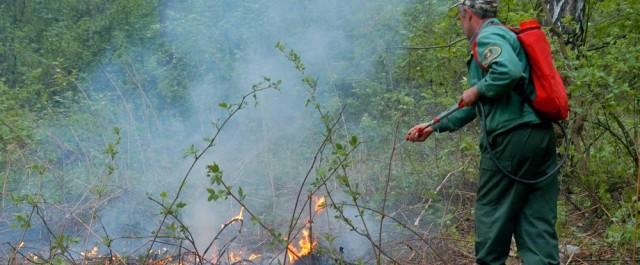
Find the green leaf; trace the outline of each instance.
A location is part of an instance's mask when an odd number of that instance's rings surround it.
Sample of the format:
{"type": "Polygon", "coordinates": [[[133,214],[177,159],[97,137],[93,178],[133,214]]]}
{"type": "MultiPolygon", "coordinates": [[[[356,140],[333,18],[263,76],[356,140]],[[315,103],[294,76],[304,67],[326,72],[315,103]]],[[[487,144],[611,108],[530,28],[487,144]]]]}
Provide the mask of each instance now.
{"type": "Polygon", "coordinates": [[[185,158],[191,156],[196,157],[198,153],[198,149],[192,144],[185,150],[184,155],[185,158]]]}
{"type": "Polygon", "coordinates": [[[340,175],[336,177],[336,178],[339,184],[344,185],[342,186],[349,187],[350,185],[350,184],[348,176],[344,175],[340,175]]]}
{"type": "Polygon", "coordinates": [[[111,247],[112,241],[113,243],[113,240],[105,236],[104,235],[101,239],[102,244],[108,247],[111,247]]]}
{"type": "Polygon", "coordinates": [[[358,144],[358,140],[357,136],[353,135],[350,140],[349,143],[352,147],[354,147],[358,144]]]}
{"type": "Polygon", "coordinates": [[[317,87],[317,79],[311,76],[304,76],[303,78],[303,82],[310,88],[313,93],[317,87]]]}
{"type": "Polygon", "coordinates": [[[51,264],[54,265],[68,265],[69,263],[63,258],[59,256],[55,256],[51,261],[51,264]]]}
{"type": "Polygon", "coordinates": [[[208,166],[208,171],[211,173],[216,173],[220,171],[220,168],[218,164],[214,163],[214,164],[208,166]]]}
{"type": "Polygon", "coordinates": [[[26,213],[21,213],[23,214],[19,214],[15,215],[15,217],[16,221],[21,229],[27,229],[31,228],[31,223],[29,219],[28,218],[26,213]]]}
{"type": "Polygon", "coordinates": [[[173,232],[177,231],[177,226],[175,222],[170,223],[166,228],[169,231],[173,232]]]}
{"type": "Polygon", "coordinates": [[[281,52],[284,53],[286,48],[286,47],[282,42],[278,41],[277,43],[276,41],[275,48],[277,49],[281,52]]]}
{"type": "Polygon", "coordinates": [[[207,166],[207,171],[208,171],[207,175],[209,176],[211,183],[211,184],[220,185],[222,184],[222,181],[223,173],[220,168],[218,164],[214,163],[212,164],[207,166]]]}
{"type": "Polygon", "coordinates": [[[207,191],[209,195],[207,200],[210,201],[216,201],[220,198],[219,197],[217,193],[214,189],[210,188],[207,188],[207,191]]]}
{"type": "Polygon", "coordinates": [[[238,187],[238,196],[241,201],[243,201],[246,197],[246,195],[243,190],[242,187],[238,187]]]}

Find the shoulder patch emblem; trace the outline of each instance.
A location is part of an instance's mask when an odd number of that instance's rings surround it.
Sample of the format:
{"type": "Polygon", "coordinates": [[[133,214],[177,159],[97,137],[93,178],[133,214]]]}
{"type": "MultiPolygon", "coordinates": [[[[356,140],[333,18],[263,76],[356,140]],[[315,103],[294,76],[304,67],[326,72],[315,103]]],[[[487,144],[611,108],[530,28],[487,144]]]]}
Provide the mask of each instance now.
{"type": "Polygon", "coordinates": [[[491,46],[487,48],[486,48],[483,53],[481,62],[483,66],[487,66],[501,54],[501,48],[497,46],[491,46]]]}

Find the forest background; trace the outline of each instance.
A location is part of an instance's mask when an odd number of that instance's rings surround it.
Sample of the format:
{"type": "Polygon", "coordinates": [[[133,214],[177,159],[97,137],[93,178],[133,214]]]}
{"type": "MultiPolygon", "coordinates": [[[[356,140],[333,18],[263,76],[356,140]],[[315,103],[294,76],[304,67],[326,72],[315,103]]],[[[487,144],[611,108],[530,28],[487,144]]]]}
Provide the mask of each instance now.
{"type": "MultiPolygon", "coordinates": [[[[402,134],[414,124],[428,119],[454,103],[464,89],[468,48],[450,1],[425,0],[379,1],[327,1],[83,0],[46,1],[30,0],[0,1],[0,260],[10,263],[85,263],[94,246],[93,256],[128,257],[142,261],[205,248],[220,226],[228,223],[243,205],[252,218],[243,231],[225,234],[214,240],[221,257],[211,257],[210,263],[233,263],[228,253],[261,253],[260,264],[283,262],[286,246],[302,237],[298,233],[305,225],[301,205],[322,195],[328,198],[323,219],[314,222],[314,252],[340,263],[465,264],[473,261],[473,207],[477,175],[479,126],[477,120],[457,133],[436,135],[423,144],[401,144],[402,134]]],[[[545,24],[558,68],[567,84],[572,113],[566,123],[569,145],[559,144],[559,150],[569,158],[562,170],[558,222],[563,262],[574,264],[629,264],[638,261],[640,172],[640,108],[640,0],[546,0],[528,1],[501,0],[499,17],[505,24],[516,25],[525,18],[536,17],[545,24]]],[[[515,251],[510,262],[518,262],[515,251]]]]}

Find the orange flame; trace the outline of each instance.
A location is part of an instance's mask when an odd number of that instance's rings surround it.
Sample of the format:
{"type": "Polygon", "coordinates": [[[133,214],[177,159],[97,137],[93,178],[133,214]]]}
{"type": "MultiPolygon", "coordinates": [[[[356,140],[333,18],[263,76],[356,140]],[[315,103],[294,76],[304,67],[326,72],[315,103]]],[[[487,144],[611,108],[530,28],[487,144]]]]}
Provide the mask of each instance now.
{"type": "Polygon", "coordinates": [[[326,208],[326,201],[324,196],[320,196],[322,197],[316,198],[316,203],[314,209],[315,212],[318,213],[324,209],[326,208]]]}
{"type": "Polygon", "coordinates": [[[248,259],[251,261],[254,261],[262,256],[263,255],[257,254],[251,254],[248,259]]]}
{"type": "Polygon", "coordinates": [[[98,247],[96,246],[94,246],[90,252],[80,252],[81,256],[92,258],[90,257],[96,257],[98,253],[97,254],[98,250],[98,247]]]}
{"type": "Polygon", "coordinates": [[[291,263],[295,263],[300,257],[311,254],[312,250],[316,248],[317,244],[311,237],[309,231],[306,227],[302,232],[303,234],[302,238],[298,241],[299,248],[297,248],[291,244],[289,244],[287,252],[289,259],[291,263]]]}
{"type": "Polygon", "coordinates": [[[251,254],[247,259],[243,258],[245,255],[243,251],[231,251],[230,253],[229,251],[228,257],[229,263],[233,264],[241,261],[244,260],[254,261],[260,258],[262,256],[259,254],[254,254],[256,253],[251,254]]]}
{"type": "Polygon", "coordinates": [[[241,254],[233,251],[229,252],[229,262],[233,264],[234,263],[238,262],[238,261],[242,260],[241,254]]]}

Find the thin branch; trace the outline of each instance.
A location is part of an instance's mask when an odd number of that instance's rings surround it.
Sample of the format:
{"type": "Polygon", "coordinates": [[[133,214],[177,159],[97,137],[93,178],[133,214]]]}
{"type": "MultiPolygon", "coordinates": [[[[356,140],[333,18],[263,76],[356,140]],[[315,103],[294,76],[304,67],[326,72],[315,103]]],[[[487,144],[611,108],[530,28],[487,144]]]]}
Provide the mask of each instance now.
{"type": "Polygon", "coordinates": [[[112,244],[112,240],[109,235],[106,229],[106,228],[102,222],[101,220],[100,223],[100,224],[105,235],[105,240],[106,246],[109,250],[109,254],[110,260],[114,260],[113,250],[111,244],[112,244]]]}
{"type": "Polygon", "coordinates": [[[197,256],[202,258],[203,256],[200,255],[197,248],[194,237],[188,228],[182,221],[175,213],[174,211],[168,208],[161,202],[151,197],[148,197],[148,199],[159,205],[162,209],[172,217],[180,224],[181,228],[181,230],[185,230],[181,233],[185,236],[185,240],[192,244],[193,250],[197,256]]]}
{"type": "MultiPolygon", "coordinates": [[[[18,254],[28,261],[33,264],[49,264],[46,261],[40,262],[33,260],[23,254],[23,253],[19,251],[19,247],[17,248],[9,243],[7,242],[6,244],[11,248],[12,248],[14,252],[18,254]]],[[[11,259],[10,259],[8,263],[9,264],[14,264],[11,259]]],[[[15,261],[15,260],[13,261],[14,263],[15,261]]]]}
{"type": "MultiPolygon", "coordinates": [[[[214,143],[220,134],[222,130],[235,115],[239,111],[243,108],[248,98],[257,95],[259,92],[270,89],[277,89],[279,82],[274,82],[268,81],[254,85],[251,91],[243,96],[238,104],[231,108],[227,116],[220,125],[216,125],[216,131],[213,137],[209,141],[207,145],[203,150],[196,154],[194,159],[181,181],[177,192],[168,208],[172,210],[178,200],[181,193],[186,184],[188,178],[200,159],[209,149],[213,147],[214,143]]],[[[162,227],[166,221],[169,212],[165,212],[159,226],[155,231],[154,237],[146,253],[143,263],[147,262],[150,253],[162,227]]]]}
{"type": "MultiPolygon", "coordinates": [[[[337,205],[342,205],[343,203],[339,204],[335,201],[325,181],[322,185],[325,189],[330,202],[333,207],[338,213],[340,217],[349,228],[355,233],[367,239],[372,245],[375,251],[377,250],[379,254],[380,254],[391,260],[393,264],[401,264],[392,257],[382,250],[382,248],[376,244],[374,240],[368,231],[362,232],[358,228],[354,226],[352,222],[337,205]]],[[[355,204],[349,204],[359,209],[359,206],[355,206],[355,204]]],[[[380,261],[380,260],[376,254],[376,261],[380,261]]],[[[362,216],[361,211],[362,210],[358,210],[360,216],[362,216]]]]}
{"type": "Polygon", "coordinates": [[[624,138],[614,131],[613,130],[609,125],[604,123],[599,120],[593,121],[593,125],[594,124],[603,129],[607,131],[611,135],[621,144],[632,159],[636,157],[636,155],[634,155],[634,152],[624,138]]]}
{"type": "MultiPolygon", "coordinates": [[[[17,249],[14,249],[14,252],[10,258],[8,264],[13,264],[12,261],[15,261],[16,255],[19,254],[18,252],[20,248],[19,246],[17,249]]],[[[18,240],[19,244],[24,242],[24,239],[26,235],[26,233],[29,228],[29,226],[22,231],[22,234],[20,239],[19,242],[18,240]]],[[[31,212],[30,212],[29,216],[26,221],[30,223],[35,212],[35,206],[32,206],[31,212]]]]}
{"type": "MultiPolygon", "coordinates": [[[[381,216],[385,216],[395,222],[403,228],[415,235],[432,250],[434,254],[438,257],[439,260],[445,264],[448,264],[444,258],[440,256],[436,250],[433,247],[430,242],[416,231],[396,218],[380,211],[369,207],[361,206],[360,205],[361,208],[372,212],[377,214],[381,216]]],[[[355,207],[355,205],[354,204],[344,203],[340,203],[339,205],[349,206],[351,207],[355,207]]]]}
{"type": "MultiPolygon", "coordinates": [[[[621,120],[618,116],[611,113],[609,113],[609,115],[615,122],[624,137],[626,144],[625,148],[626,147],[634,162],[638,159],[638,154],[636,148],[636,144],[633,139],[629,132],[629,131],[621,120]]],[[[640,170],[638,169],[640,168],[636,167],[636,171],[640,170]]]]}
{"type": "MultiPolygon", "coordinates": [[[[463,169],[464,169],[465,166],[448,173],[441,183],[437,186],[433,194],[437,194],[445,183],[453,173],[457,172],[463,169]]],[[[418,226],[422,217],[426,211],[427,211],[431,204],[433,200],[433,197],[431,197],[419,215],[414,223],[414,226],[418,226]]],[[[463,163],[466,164],[468,163],[463,163]]]]}
{"type": "MultiPolygon", "coordinates": [[[[297,224],[308,201],[303,202],[303,207],[296,218],[296,213],[298,206],[300,203],[301,195],[306,183],[312,172],[321,154],[325,148],[329,140],[334,128],[337,126],[339,119],[335,119],[337,120],[327,129],[328,131],[323,141],[316,151],[314,157],[310,166],[302,182],[299,187],[291,218],[287,236],[287,241],[291,240],[291,235],[294,229],[295,224],[297,224]]],[[[344,106],[338,115],[341,116],[345,108],[344,106]]],[[[287,261],[287,256],[285,252],[285,258],[284,265],[287,261]]],[[[312,195],[315,191],[311,193],[312,195]]]]}
{"type": "Polygon", "coordinates": [[[7,123],[4,118],[0,117],[0,123],[1,123],[6,127],[13,133],[19,136],[21,135],[15,128],[7,123]]]}
{"type": "MultiPolygon", "coordinates": [[[[393,159],[396,151],[397,145],[397,136],[399,129],[400,123],[401,122],[397,121],[393,136],[393,141],[391,153],[389,159],[388,168],[385,181],[385,185],[381,212],[385,212],[386,205],[388,194],[390,180],[392,169],[393,159]]],[[[378,234],[378,244],[382,245],[382,241],[383,225],[385,216],[381,216],[378,234]]],[[[380,260],[380,252],[377,259],[380,260]]]]}
{"type": "MultiPolygon", "coordinates": [[[[225,190],[227,190],[229,196],[231,196],[233,200],[237,202],[240,206],[244,208],[247,213],[248,214],[252,217],[254,221],[264,229],[270,235],[275,239],[280,239],[278,234],[272,229],[270,228],[249,208],[247,206],[237,195],[233,193],[231,187],[227,185],[224,181],[225,180],[221,180],[220,184],[224,187],[225,190]]],[[[287,248],[296,258],[300,258],[299,257],[287,244],[287,248]]]]}
{"type": "MultiPolygon", "coordinates": [[[[48,232],[54,239],[55,240],[58,238],[52,230],[48,224],[38,205],[34,205],[36,215],[39,217],[44,226],[48,232]]],[[[76,264],[75,259],[74,261],[73,256],[69,251],[67,247],[62,247],[64,248],[60,249],[62,256],[66,258],[71,264],[76,264]]]]}
{"type": "Polygon", "coordinates": [[[219,238],[223,231],[232,224],[238,222],[240,222],[240,226],[239,230],[243,229],[242,228],[243,223],[243,219],[237,218],[233,218],[222,225],[221,229],[219,230],[213,238],[210,243],[207,247],[203,252],[203,257],[206,257],[206,255],[210,249],[213,245],[215,241],[219,238]]]}
{"type": "Polygon", "coordinates": [[[422,47],[404,46],[398,46],[388,47],[385,49],[390,50],[395,50],[399,49],[410,50],[427,50],[434,49],[449,48],[464,40],[468,40],[466,39],[468,38],[464,37],[460,38],[453,41],[448,44],[442,45],[438,45],[422,47]]]}

